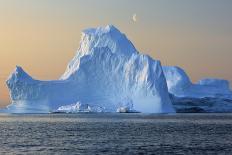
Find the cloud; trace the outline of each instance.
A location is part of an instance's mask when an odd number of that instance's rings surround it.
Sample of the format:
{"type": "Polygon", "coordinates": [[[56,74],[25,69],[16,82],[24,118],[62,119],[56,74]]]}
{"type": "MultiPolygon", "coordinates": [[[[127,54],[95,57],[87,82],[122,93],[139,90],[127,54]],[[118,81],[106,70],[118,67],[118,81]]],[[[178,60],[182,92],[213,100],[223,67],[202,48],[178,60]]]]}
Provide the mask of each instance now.
{"type": "Polygon", "coordinates": [[[138,18],[137,20],[137,15],[135,14],[133,14],[132,18],[133,22],[137,22],[138,18]]]}

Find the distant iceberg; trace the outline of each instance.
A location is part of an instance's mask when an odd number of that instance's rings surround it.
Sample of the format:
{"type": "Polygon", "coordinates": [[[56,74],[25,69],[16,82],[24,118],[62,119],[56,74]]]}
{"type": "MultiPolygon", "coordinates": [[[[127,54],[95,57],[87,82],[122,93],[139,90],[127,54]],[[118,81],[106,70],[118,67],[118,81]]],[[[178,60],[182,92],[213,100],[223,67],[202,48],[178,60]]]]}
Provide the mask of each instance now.
{"type": "Polygon", "coordinates": [[[195,98],[214,97],[231,98],[232,100],[232,93],[230,89],[229,82],[226,80],[221,79],[209,78],[203,79],[196,83],[192,83],[190,79],[183,69],[179,67],[173,66],[163,66],[163,71],[167,82],[168,90],[170,93],[178,97],[191,97],[195,98]]]}
{"type": "Polygon", "coordinates": [[[129,109],[133,106],[132,110],[145,113],[171,113],[175,111],[170,100],[166,81],[160,61],[152,59],[150,56],[144,55],[139,53],[125,35],[112,25],[107,25],[109,26],[87,29],[83,31],[79,48],[75,56],[70,62],[65,72],[59,80],[51,81],[42,81],[34,79],[25,72],[21,67],[17,66],[14,72],[12,73],[7,81],[7,85],[9,89],[12,102],[6,109],[7,112],[14,113],[46,113],[58,110],[61,111],[91,111],[94,107],[105,112],[116,112],[121,109],[129,109]]]}
{"type": "Polygon", "coordinates": [[[168,90],[170,94],[173,105],[177,112],[232,112],[232,93],[230,89],[229,83],[227,80],[211,78],[202,79],[196,83],[192,83],[190,79],[183,69],[179,67],[171,66],[163,66],[163,70],[167,81],[168,90]]]}

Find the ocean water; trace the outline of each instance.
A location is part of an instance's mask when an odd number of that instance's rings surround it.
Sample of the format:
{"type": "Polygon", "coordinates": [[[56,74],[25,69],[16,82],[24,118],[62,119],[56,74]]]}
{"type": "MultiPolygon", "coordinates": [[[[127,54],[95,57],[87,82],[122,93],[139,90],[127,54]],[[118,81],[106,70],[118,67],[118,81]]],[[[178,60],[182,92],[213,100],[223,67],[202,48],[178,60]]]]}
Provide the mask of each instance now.
{"type": "Polygon", "coordinates": [[[108,113],[104,114],[46,114],[36,115],[32,114],[28,115],[0,115],[0,154],[41,154],[45,155],[50,154],[111,154],[198,154],[232,154],[232,114],[165,114],[161,115],[131,114],[113,114],[108,113]]]}

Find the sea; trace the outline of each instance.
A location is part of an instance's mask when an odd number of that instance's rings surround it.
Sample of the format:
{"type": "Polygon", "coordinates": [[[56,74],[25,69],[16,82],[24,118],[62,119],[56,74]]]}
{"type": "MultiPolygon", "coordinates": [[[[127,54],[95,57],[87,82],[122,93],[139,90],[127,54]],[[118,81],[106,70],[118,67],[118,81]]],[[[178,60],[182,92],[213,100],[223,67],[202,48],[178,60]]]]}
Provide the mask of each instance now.
{"type": "Polygon", "coordinates": [[[93,155],[98,154],[120,155],[129,154],[177,154],[181,155],[190,154],[202,155],[211,154],[223,154],[228,155],[232,154],[232,114],[226,113],[222,113],[178,114],[151,114],[129,113],[81,113],[77,114],[0,114],[0,154],[30,154],[34,155],[39,154],[45,155],[52,154],[62,155],[83,154],[93,155]]]}

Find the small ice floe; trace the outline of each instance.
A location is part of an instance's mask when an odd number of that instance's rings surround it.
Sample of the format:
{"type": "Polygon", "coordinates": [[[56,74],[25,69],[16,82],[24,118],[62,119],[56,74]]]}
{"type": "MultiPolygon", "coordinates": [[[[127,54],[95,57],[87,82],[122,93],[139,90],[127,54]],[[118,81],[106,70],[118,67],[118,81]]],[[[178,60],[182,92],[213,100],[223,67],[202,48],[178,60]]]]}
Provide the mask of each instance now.
{"type": "Polygon", "coordinates": [[[119,107],[117,110],[118,113],[125,113],[129,112],[129,108],[127,107],[119,107]]]}
{"type": "Polygon", "coordinates": [[[131,109],[127,107],[119,107],[117,110],[118,113],[140,113],[138,111],[131,109]]]}
{"type": "Polygon", "coordinates": [[[124,105],[123,103],[119,103],[120,107],[118,107],[116,112],[121,113],[138,113],[138,111],[134,110],[133,105],[133,104],[132,100],[128,99],[126,99],[130,101],[128,102],[124,102],[124,105]]]}
{"type": "Polygon", "coordinates": [[[104,112],[104,107],[94,106],[90,106],[89,104],[85,104],[78,102],[77,103],[63,106],[59,107],[54,113],[82,113],[97,112],[104,112]]]}
{"type": "Polygon", "coordinates": [[[62,106],[57,109],[56,112],[72,113],[85,112],[90,112],[92,111],[90,106],[87,104],[83,104],[79,102],[77,102],[77,103],[69,105],[62,106]]]}
{"type": "Polygon", "coordinates": [[[138,111],[134,110],[134,108],[133,101],[128,97],[126,98],[124,98],[126,99],[118,104],[119,105],[120,105],[117,109],[117,111],[115,112],[122,113],[138,113],[138,111]]]}

